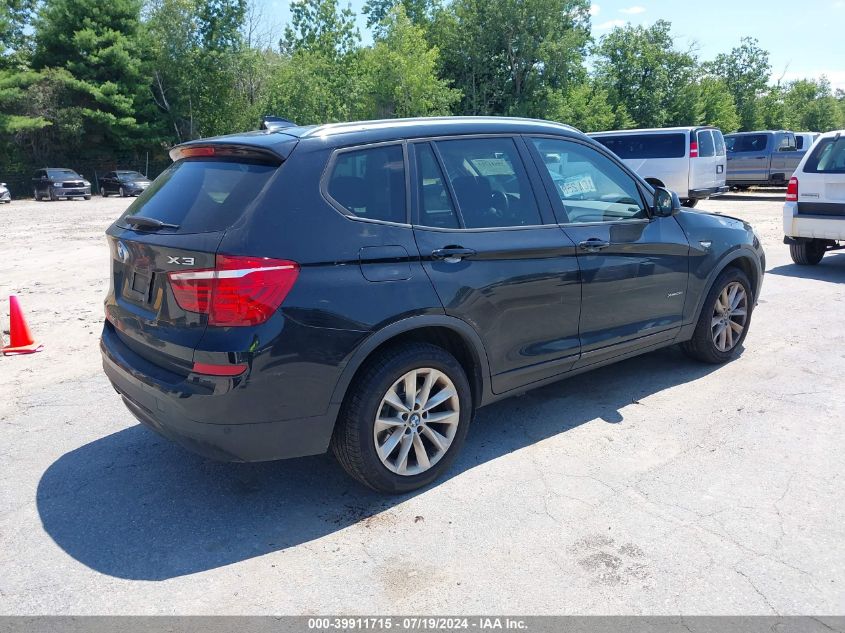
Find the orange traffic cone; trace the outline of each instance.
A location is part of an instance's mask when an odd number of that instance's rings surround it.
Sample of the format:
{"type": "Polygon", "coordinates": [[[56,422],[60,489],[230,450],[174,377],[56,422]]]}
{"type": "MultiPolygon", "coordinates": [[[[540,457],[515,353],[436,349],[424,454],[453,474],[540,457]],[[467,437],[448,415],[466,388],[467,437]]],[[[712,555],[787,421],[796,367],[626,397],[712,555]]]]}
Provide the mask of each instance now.
{"type": "Polygon", "coordinates": [[[30,332],[27,324],[20,307],[17,297],[13,295],[9,298],[10,304],[10,344],[2,348],[3,355],[35,353],[42,350],[43,346],[36,344],[30,332]]]}

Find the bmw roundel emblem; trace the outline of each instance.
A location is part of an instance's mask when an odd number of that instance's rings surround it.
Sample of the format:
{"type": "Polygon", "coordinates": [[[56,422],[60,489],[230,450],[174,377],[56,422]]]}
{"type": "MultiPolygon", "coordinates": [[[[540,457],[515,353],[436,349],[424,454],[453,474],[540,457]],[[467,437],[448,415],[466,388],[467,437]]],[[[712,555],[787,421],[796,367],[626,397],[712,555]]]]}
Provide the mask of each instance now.
{"type": "Polygon", "coordinates": [[[128,250],[122,241],[118,241],[116,251],[117,255],[121,261],[125,262],[128,258],[129,254],[128,250]]]}

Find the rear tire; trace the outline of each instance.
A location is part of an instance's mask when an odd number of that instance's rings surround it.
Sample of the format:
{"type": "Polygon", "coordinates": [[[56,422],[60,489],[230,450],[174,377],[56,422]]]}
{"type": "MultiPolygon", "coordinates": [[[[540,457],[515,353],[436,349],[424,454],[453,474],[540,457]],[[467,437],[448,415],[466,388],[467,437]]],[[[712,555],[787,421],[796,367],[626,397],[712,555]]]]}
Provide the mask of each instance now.
{"type": "Polygon", "coordinates": [[[705,299],[692,339],[681,344],[682,349],[690,356],[700,361],[715,364],[722,364],[735,358],[744,341],[750,325],[754,302],[753,292],[747,276],[739,268],[727,267],[715,280],[705,299]]]}
{"type": "Polygon", "coordinates": [[[124,198],[127,197],[125,191],[125,189],[121,186],[119,189],[119,195],[124,198]]]}
{"type": "Polygon", "coordinates": [[[35,201],[41,201],[42,199],[40,195],[39,194],[37,189],[34,189],[33,192],[33,196],[35,201]]]}
{"type": "Polygon", "coordinates": [[[820,263],[826,251],[826,247],[825,243],[819,240],[812,240],[795,244],[790,244],[790,255],[794,263],[801,265],[816,265],[820,263]]]}
{"type": "Polygon", "coordinates": [[[57,196],[55,194],[54,190],[51,188],[49,191],[49,199],[50,201],[54,201],[58,200],[57,196]]]}
{"type": "Polygon", "coordinates": [[[473,411],[473,403],[469,383],[462,367],[453,356],[440,347],[426,343],[415,343],[389,348],[370,359],[350,386],[339,416],[331,442],[332,451],[346,472],[363,484],[377,491],[391,493],[404,493],[426,486],[445,472],[451,465],[464,442],[473,411]]]}

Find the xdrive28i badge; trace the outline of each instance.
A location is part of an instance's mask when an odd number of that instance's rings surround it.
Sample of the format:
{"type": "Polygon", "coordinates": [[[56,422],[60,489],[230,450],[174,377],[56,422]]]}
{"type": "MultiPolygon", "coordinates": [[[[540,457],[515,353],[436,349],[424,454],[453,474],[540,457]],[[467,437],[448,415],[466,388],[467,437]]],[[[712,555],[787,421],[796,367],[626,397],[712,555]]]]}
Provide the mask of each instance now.
{"type": "Polygon", "coordinates": [[[128,261],[129,254],[128,250],[122,241],[118,241],[116,249],[116,253],[119,259],[124,262],[128,261]]]}

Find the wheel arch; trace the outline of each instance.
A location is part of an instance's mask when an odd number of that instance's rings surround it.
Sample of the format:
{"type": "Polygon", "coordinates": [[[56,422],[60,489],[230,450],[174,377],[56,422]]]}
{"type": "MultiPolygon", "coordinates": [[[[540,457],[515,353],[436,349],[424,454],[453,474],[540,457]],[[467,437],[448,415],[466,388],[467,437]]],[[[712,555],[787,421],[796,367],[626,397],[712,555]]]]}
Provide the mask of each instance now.
{"type": "Polygon", "coordinates": [[[665,184],[660,179],[653,177],[648,177],[644,179],[646,182],[654,187],[660,187],[665,188],[665,184]]]}
{"type": "Polygon", "coordinates": [[[694,323],[698,322],[706,298],[715,281],[724,270],[731,267],[741,270],[748,278],[752,285],[754,304],[756,304],[762,284],[763,272],[755,252],[748,247],[741,247],[726,254],[713,269],[708,277],[696,307],[694,323]]]}
{"type": "Polygon", "coordinates": [[[341,374],[332,396],[331,403],[338,406],[343,402],[350,386],[366,364],[373,356],[388,347],[408,342],[429,342],[443,348],[454,356],[462,366],[470,383],[474,407],[481,406],[487,399],[490,392],[490,376],[488,360],[482,341],[474,329],[467,323],[457,318],[444,315],[422,315],[403,319],[384,327],[367,338],[354,353],[341,374]]]}

